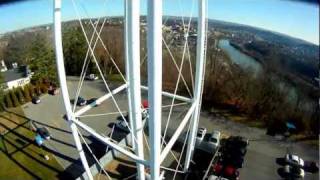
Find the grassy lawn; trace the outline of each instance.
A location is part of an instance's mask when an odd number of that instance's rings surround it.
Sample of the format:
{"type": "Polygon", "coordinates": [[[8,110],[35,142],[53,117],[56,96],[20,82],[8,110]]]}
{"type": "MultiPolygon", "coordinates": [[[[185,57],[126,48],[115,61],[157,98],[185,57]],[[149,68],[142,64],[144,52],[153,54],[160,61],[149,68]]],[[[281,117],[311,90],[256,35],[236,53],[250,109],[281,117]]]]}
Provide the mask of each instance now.
{"type": "Polygon", "coordinates": [[[119,82],[123,83],[124,82],[120,74],[108,74],[107,77],[108,80],[114,82],[119,82]]]}
{"type": "Polygon", "coordinates": [[[56,179],[58,174],[63,171],[63,168],[58,164],[53,155],[38,147],[34,142],[35,133],[30,129],[30,125],[27,119],[23,118],[23,111],[19,108],[14,109],[9,109],[14,113],[8,112],[0,113],[0,132],[3,134],[0,138],[0,179],[25,179],[23,180],[32,179],[56,179]],[[50,157],[50,160],[45,160],[43,156],[45,154],[50,157]]]}

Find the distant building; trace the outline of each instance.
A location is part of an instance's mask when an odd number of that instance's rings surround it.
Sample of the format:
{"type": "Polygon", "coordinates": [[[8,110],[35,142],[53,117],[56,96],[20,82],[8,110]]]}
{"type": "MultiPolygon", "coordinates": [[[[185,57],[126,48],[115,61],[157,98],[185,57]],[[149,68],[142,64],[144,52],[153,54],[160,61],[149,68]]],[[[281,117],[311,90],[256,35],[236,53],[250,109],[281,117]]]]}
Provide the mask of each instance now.
{"type": "Polygon", "coordinates": [[[8,70],[4,62],[2,60],[1,65],[1,71],[4,81],[4,90],[9,90],[13,88],[22,87],[30,83],[32,74],[28,67],[29,66],[22,66],[18,67],[16,62],[15,64],[14,62],[14,66],[12,66],[16,68],[10,69],[8,70]]]}
{"type": "Polygon", "coordinates": [[[4,62],[4,60],[2,60],[0,66],[0,71],[3,72],[7,71],[8,70],[4,62]]]}

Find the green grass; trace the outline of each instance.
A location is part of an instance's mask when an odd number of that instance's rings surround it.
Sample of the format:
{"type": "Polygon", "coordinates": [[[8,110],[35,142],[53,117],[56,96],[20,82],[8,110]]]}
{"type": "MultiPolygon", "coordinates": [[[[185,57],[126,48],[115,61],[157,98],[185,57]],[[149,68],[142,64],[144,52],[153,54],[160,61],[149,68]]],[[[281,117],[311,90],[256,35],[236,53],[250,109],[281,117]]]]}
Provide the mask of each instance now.
{"type": "MultiPolygon", "coordinates": [[[[8,127],[9,125],[16,124],[16,127],[12,128],[7,128],[7,132],[0,138],[0,179],[22,179],[26,180],[31,179],[56,179],[58,174],[63,171],[63,168],[58,164],[53,155],[40,148],[33,143],[35,135],[35,133],[29,129],[29,125],[28,120],[8,112],[2,112],[0,118],[0,125],[3,127],[8,127]],[[45,160],[43,156],[45,154],[49,155],[50,160],[45,160]]],[[[23,115],[21,109],[18,108],[14,110],[14,112],[23,115]]]]}
{"type": "Polygon", "coordinates": [[[124,82],[122,76],[119,74],[108,74],[107,77],[108,80],[114,82],[124,82]]]}

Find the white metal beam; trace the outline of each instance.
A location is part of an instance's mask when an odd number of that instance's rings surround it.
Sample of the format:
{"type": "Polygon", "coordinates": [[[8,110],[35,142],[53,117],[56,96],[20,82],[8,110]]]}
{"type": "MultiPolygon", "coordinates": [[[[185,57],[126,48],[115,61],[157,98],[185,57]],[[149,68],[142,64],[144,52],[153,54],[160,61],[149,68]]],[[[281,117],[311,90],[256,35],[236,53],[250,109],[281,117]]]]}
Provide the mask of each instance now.
{"type": "Polygon", "coordinates": [[[74,115],[72,111],[69,95],[67,86],[65,69],[64,65],[64,61],[62,43],[61,22],[61,0],[54,0],[54,42],[55,48],[56,62],[58,73],[61,88],[64,104],[66,111],[67,119],[69,120],[70,126],[73,136],[75,140],[75,144],[80,156],[81,161],[89,179],[92,180],[93,178],[86,158],[83,150],[82,147],[78,132],[77,133],[77,128],[73,122],[71,121],[74,119],[74,115]]]}
{"type": "Polygon", "coordinates": [[[177,140],[181,134],[184,128],[189,120],[197,105],[196,103],[193,103],[189,110],[188,111],[178,127],[175,131],[171,138],[161,153],[160,162],[162,162],[168,154],[177,140]]]}
{"type": "MultiPolygon", "coordinates": [[[[175,95],[169,92],[163,91],[161,92],[163,96],[166,96],[171,98],[175,97],[176,100],[178,100],[186,102],[191,102],[189,103],[193,102],[193,100],[187,97],[182,96],[178,95],[175,95]]],[[[150,89],[146,86],[141,86],[141,89],[143,90],[147,90],[150,89]]]]}
{"type": "Polygon", "coordinates": [[[92,135],[93,135],[93,137],[104,143],[114,149],[127,156],[135,161],[144,165],[149,166],[149,162],[143,159],[142,159],[136,155],[120,146],[112,142],[110,138],[109,137],[105,137],[99,134],[94,130],[85,124],[77,120],[73,120],[73,121],[76,125],[80,127],[84,130],[92,135]]]}
{"type": "Polygon", "coordinates": [[[148,83],[149,89],[148,93],[149,107],[149,130],[150,152],[150,171],[152,180],[160,180],[160,169],[161,139],[161,124],[162,116],[161,118],[162,92],[162,0],[148,0],[147,9],[147,30],[147,40],[148,70],[148,83]]]}
{"type": "Polygon", "coordinates": [[[76,116],[74,117],[78,117],[88,111],[94,107],[95,107],[96,104],[100,104],[104,101],[110,98],[111,96],[116,94],[128,87],[128,85],[126,84],[124,84],[115,89],[110,92],[112,93],[108,93],[104,95],[99,98],[94,102],[90,104],[85,106],[77,111],[74,115],[76,116]]]}
{"type": "Polygon", "coordinates": [[[191,130],[189,134],[188,140],[188,144],[185,162],[184,165],[184,171],[187,171],[189,167],[191,159],[193,155],[194,150],[196,133],[198,126],[199,117],[201,105],[200,98],[201,100],[201,95],[203,79],[204,72],[205,46],[205,38],[206,36],[205,31],[206,9],[205,4],[206,6],[206,0],[198,0],[198,30],[196,60],[196,71],[195,84],[194,99],[194,103],[197,104],[192,118],[191,130]]]}
{"type": "MultiPolygon", "coordinates": [[[[131,127],[133,123],[132,120],[133,120],[132,116],[131,99],[129,82],[130,76],[129,59],[128,48],[129,44],[128,42],[129,36],[128,32],[129,20],[128,21],[129,17],[128,12],[127,13],[128,5],[127,0],[125,0],[124,3],[124,16],[125,20],[124,25],[124,43],[125,49],[124,47],[125,53],[125,72],[127,83],[128,84],[127,91],[128,107],[129,125],[131,128],[132,130],[132,127],[131,127]]],[[[132,148],[135,149],[135,136],[132,134],[130,134],[132,148]]]]}
{"type": "MultiPolygon", "coordinates": [[[[140,4],[139,0],[126,0],[126,33],[127,37],[126,41],[127,45],[125,47],[127,48],[126,53],[128,53],[127,60],[129,67],[126,69],[130,71],[125,74],[129,74],[129,84],[128,88],[130,103],[129,107],[129,111],[132,116],[131,125],[133,133],[132,137],[137,138],[131,143],[134,144],[134,149],[136,154],[140,159],[144,159],[143,136],[142,116],[141,113],[142,112],[141,107],[140,69],[140,10],[140,4]]],[[[140,180],[145,180],[145,173],[143,164],[136,162],[138,178],[140,180]]]]}

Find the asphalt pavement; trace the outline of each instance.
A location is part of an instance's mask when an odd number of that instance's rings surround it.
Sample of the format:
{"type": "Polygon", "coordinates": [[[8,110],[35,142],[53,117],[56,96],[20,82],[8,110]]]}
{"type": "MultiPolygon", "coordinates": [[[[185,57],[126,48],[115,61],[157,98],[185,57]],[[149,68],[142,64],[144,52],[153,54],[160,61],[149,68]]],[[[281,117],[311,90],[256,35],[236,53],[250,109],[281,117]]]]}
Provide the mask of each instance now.
{"type": "MultiPolygon", "coordinates": [[[[267,180],[280,179],[277,173],[278,166],[275,162],[275,158],[283,157],[288,149],[293,153],[298,155],[305,160],[310,160],[317,161],[319,158],[318,149],[302,143],[292,143],[279,140],[273,137],[267,136],[264,129],[253,128],[237,123],[228,120],[222,117],[218,117],[202,111],[198,126],[203,126],[207,128],[209,133],[214,130],[218,130],[227,135],[240,135],[249,139],[250,143],[246,157],[244,167],[240,171],[240,178],[246,180],[267,180]]],[[[34,124],[39,127],[47,126],[53,138],[45,144],[53,153],[62,166],[66,169],[73,164],[77,164],[81,170],[80,158],[74,145],[74,141],[67,122],[62,118],[65,112],[61,94],[55,96],[45,95],[41,97],[41,103],[36,105],[29,103],[23,106],[26,117],[34,121],[34,124]]],[[[80,118],[80,120],[96,130],[98,133],[107,135],[111,132],[112,126],[119,114],[94,116],[80,118]]],[[[86,99],[96,98],[106,93],[106,89],[102,81],[85,81],[80,95],[86,99]]],[[[186,112],[188,106],[178,106],[173,109],[172,117],[169,126],[169,135],[176,129],[181,121],[183,116],[186,112]]],[[[118,111],[111,98],[97,107],[95,107],[83,115],[110,113],[118,111]]],[[[127,102],[126,89],[114,97],[122,111],[127,111],[128,107],[127,102]]],[[[78,78],[69,77],[67,82],[69,90],[70,97],[75,97],[78,82],[78,78]]],[[[164,129],[170,109],[166,107],[163,111],[162,129],[164,129]]],[[[307,173],[306,179],[314,180],[318,179],[318,174],[311,175],[307,173]]],[[[163,105],[169,105],[172,101],[167,98],[163,98],[163,105]]],[[[113,84],[110,88],[113,89],[120,85],[113,84]]],[[[82,131],[87,138],[89,135],[82,131]]],[[[86,139],[90,142],[90,138],[86,139]]],[[[143,97],[146,97],[144,92],[143,97]]]]}

